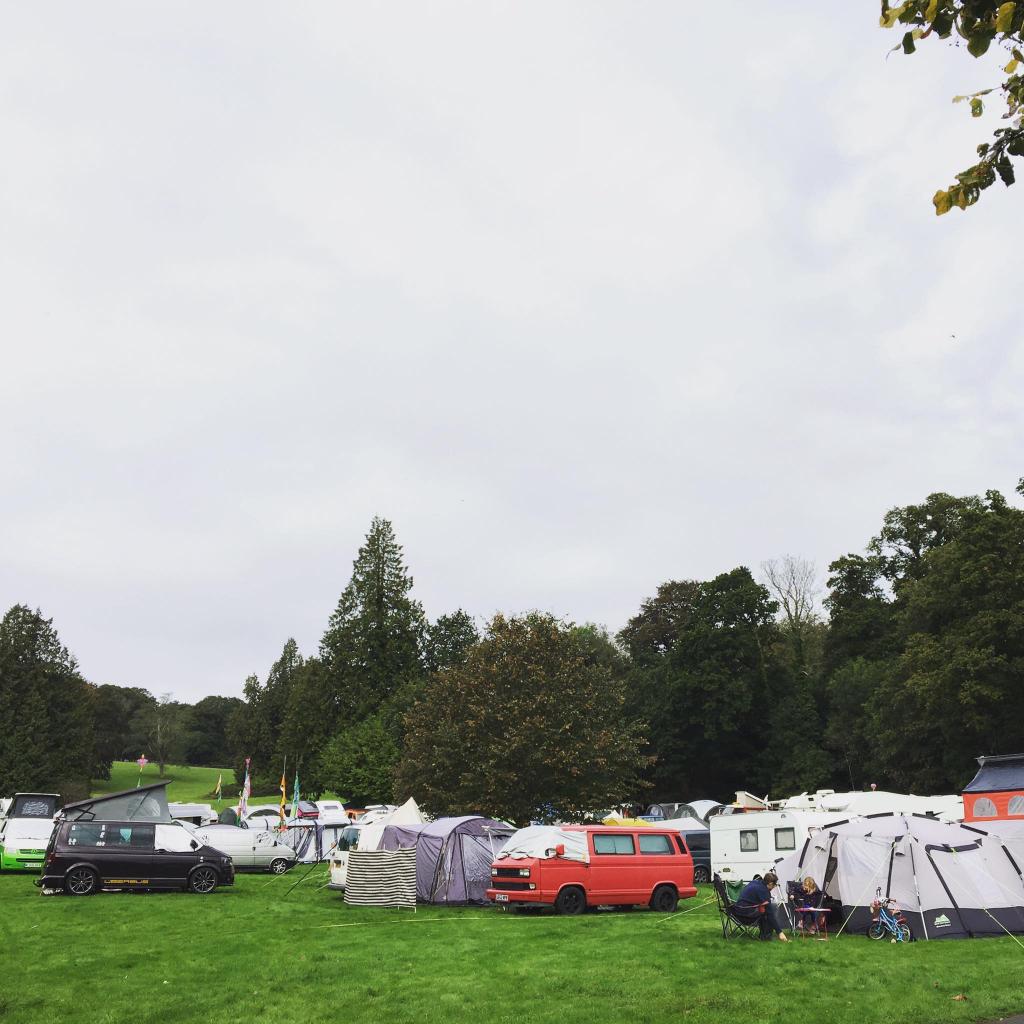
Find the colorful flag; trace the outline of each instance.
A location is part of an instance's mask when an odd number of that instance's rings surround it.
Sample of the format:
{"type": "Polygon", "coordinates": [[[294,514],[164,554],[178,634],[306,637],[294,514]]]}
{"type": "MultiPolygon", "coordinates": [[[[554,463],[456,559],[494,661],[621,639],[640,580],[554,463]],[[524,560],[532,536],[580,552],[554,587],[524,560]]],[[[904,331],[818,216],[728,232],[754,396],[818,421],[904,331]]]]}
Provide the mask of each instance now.
{"type": "Polygon", "coordinates": [[[287,785],[284,770],[283,770],[279,785],[280,791],[280,827],[283,831],[285,827],[286,809],[286,789],[287,785]]]}
{"type": "Polygon", "coordinates": [[[251,794],[250,769],[250,758],[246,758],[245,763],[246,767],[244,781],[239,801],[238,814],[239,819],[244,819],[246,815],[248,806],[248,799],[251,794]]]}
{"type": "Polygon", "coordinates": [[[219,773],[218,780],[215,791],[215,799],[219,801],[222,800],[222,773],[219,773]]]}
{"type": "Polygon", "coordinates": [[[298,806],[300,798],[299,779],[298,770],[296,769],[293,792],[291,812],[292,819],[298,817],[298,806]]]}

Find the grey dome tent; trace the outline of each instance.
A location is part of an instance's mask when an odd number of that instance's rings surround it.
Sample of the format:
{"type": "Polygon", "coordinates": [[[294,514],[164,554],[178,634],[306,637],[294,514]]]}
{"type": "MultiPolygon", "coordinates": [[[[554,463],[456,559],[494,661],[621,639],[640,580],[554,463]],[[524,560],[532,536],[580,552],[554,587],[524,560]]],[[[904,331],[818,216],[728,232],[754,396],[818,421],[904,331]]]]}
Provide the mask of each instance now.
{"type": "Polygon", "coordinates": [[[416,883],[417,899],[422,902],[438,904],[482,904],[487,902],[486,890],[490,884],[490,867],[498,852],[515,829],[506,823],[478,816],[443,817],[432,823],[423,825],[390,825],[385,828],[378,850],[387,851],[416,848],[416,883]]]}
{"type": "Polygon", "coordinates": [[[787,884],[811,876],[828,898],[842,906],[842,918],[830,927],[863,932],[870,922],[870,907],[877,894],[894,899],[904,912],[916,939],[989,936],[1024,932],[1024,879],[1020,865],[1001,837],[967,825],[944,822],[923,815],[883,813],[826,824],[808,836],[800,850],[778,861],[774,868],[780,883],[773,896],[783,903],[787,884]]]}

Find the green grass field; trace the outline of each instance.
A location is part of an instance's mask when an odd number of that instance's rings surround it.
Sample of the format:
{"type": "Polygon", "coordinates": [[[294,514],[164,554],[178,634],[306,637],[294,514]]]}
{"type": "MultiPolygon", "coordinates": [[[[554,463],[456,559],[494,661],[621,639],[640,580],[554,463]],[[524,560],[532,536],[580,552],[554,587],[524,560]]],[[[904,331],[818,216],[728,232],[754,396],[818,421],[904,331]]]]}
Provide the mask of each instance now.
{"type": "MultiPolygon", "coordinates": [[[[138,765],[133,762],[113,762],[110,780],[94,780],[92,784],[93,796],[133,788],[141,781],[143,785],[161,781],[168,781],[168,800],[174,802],[193,802],[210,803],[219,811],[237,804],[238,790],[233,770],[229,768],[222,769],[176,765],[166,765],[164,776],[160,776],[158,766],[154,763],[147,764],[140,773],[138,765]],[[211,798],[221,773],[223,777],[222,789],[225,798],[218,802],[211,798]]],[[[251,807],[260,804],[276,804],[281,796],[278,792],[262,796],[253,795],[249,801],[251,807]]]]}
{"type": "Polygon", "coordinates": [[[804,1019],[854,1024],[977,1021],[1024,1010],[1024,950],[1010,938],[889,945],[855,935],[825,942],[723,941],[707,887],[676,916],[597,912],[579,918],[508,914],[489,908],[396,910],[348,909],[339,895],[324,888],[326,868],[300,868],[284,876],[242,875],[235,886],[210,895],[105,893],[92,898],[41,897],[28,875],[0,875],[0,932],[4,940],[4,983],[0,996],[0,1020],[29,1024],[59,1020],[64,1024],[189,1024],[229,1024],[250,1020],[292,1024],[345,1021],[441,1022],[537,1022],[595,1024],[615,1021],[780,1022],[804,1019]]]}

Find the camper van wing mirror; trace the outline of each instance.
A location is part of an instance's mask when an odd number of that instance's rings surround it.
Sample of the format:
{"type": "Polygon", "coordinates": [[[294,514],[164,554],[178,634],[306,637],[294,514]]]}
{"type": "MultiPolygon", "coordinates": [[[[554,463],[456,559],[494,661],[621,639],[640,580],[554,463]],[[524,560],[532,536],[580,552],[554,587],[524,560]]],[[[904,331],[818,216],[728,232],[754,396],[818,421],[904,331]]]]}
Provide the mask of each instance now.
{"type": "Polygon", "coordinates": [[[197,850],[199,847],[199,843],[194,839],[190,840],[190,845],[192,850],[197,850]]]}
{"type": "Polygon", "coordinates": [[[563,857],[565,853],[565,848],[564,844],[557,844],[554,848],[556,857],[563,857]]]}

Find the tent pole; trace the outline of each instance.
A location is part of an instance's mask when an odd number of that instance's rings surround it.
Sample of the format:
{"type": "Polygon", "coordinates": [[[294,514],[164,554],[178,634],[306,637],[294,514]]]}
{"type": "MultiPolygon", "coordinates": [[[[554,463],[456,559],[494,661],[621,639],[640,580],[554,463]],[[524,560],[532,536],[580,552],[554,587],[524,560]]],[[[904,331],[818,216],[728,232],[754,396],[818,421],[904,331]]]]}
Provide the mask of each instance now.
{"type": "MultiPolygon", "coordinates": [[[[912,869],[919,910],[921,914],[925,940],[930,941],[927,928],[925,909],[921,897],[919,885],[916,872],[916,862],[913,853],[913,845],[909,846],[912,869]]],[[[910,837],[917,843],[916,837],[910,837]]]]}

